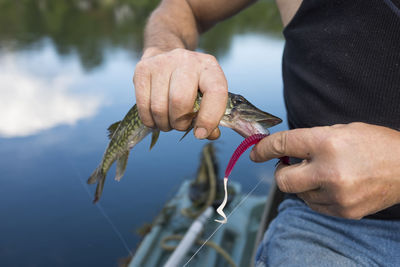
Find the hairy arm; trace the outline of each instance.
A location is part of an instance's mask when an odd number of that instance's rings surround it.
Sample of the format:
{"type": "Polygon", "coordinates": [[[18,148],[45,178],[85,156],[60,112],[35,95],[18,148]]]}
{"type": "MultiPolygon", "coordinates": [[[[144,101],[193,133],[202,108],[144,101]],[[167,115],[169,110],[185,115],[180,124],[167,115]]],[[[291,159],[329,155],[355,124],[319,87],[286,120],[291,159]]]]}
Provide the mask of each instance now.
{"type": "Polygon", "coordinates": [[[192,121],[183,115],[191,113],[198,89],[203,93],[203,97],[199,112],[194,125],[194,133],[197,138],[207,138],[214,139],[219,136],[218,124],[225,111],[228,87],[225,76],[215,57],[206,54],[190,51],[196,48],[199,34],[205,31],[218,22],[233,15],[251,4],[254,0],[164,0],[151,15],[145,30],[145,37],[144,52],[141,60],[137,65],[135,70],[134,81],[137,105],[139,110],[139,114],[144,124],[149,127],[155,127],[164,131],[168,131],[172,129],[186,130],[192,121]]]}
{"type": "Polygon", "coordinates": [[[207,30],[217,23],[237,13],[255,1],[253,0],[164,0],[152,14],[148,22],[145,32],[145,49],[152,47],[167,51],[177,48],[183,48],[192,50],[196,48],[199,33],[200,34],[207,30]]]}

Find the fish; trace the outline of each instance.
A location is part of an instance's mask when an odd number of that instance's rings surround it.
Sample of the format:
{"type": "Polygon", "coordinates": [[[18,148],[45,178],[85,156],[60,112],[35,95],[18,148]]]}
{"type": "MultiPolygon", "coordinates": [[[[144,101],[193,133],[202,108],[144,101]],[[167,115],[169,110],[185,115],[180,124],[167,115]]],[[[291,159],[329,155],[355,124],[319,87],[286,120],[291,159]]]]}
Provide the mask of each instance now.
{"type": "MultiPolygon", "coordinates": [[[[116,162],[116,169],[115,180],[119,181],[124,175],[127,165],[129,155],[131,149],[145,138],[148,134],[152,133],[150,147],[150,151],[156,143],[160,133],[159,129],[145,126],[140,119],[136,103],[128,112],[123,119],[110,125],[108,129],[108,136],[110,140],[99,165],[93,172],[87,181],[88,184],[97,184],[95,195],[93,202],[96,203],[101,197],[107,173],[111,166],[116,162]]],[[[259,133],[262,134],[269,134],[268,128],[276,125],[282,122],[280,118],[259,109],[252,104],[241,95],[229,92],[225,112],[218,125],[230,128],[245,138],[251,135],[259,133]]],[[[199,92],[194,103],[193,111],[178,119],[192,119],[192,123],[182,137],[181,140],[193,129],[195,120],[199,110],[202,97],[202,94],[199,92]]]]}

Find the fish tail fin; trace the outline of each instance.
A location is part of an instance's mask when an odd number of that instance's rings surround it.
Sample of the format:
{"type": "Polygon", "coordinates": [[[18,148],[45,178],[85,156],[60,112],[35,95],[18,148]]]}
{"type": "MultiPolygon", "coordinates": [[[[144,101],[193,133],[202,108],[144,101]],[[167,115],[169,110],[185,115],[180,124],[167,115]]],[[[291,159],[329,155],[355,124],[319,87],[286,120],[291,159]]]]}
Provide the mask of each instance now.
{"type": "Polygon", "coordinates": [[[93,204],[97,203],[99,200],[102,194],[103,189],[105,180],[105,175],[103,178],[99,180],[97,185],[95,193],[95,197],[93,201],[93,204]]]}
{"type": "Polygon", "coordinates": [[[100,164],[93,172],[87,181],[88,184],[93,184],[102,179],[105,179],[105,175],[104,175],[100,164]]]}
{"type": "Polygon", "coordinates": [[[93,201],[93,203],[96,203],[99,199],[102,193],[103,188],[106,176],[105,173],[103,173],[101,164],[94,170],[94,171],[87,181],[88,184],[93,184],[97,182],[98,183],[96,188],[95,197],[93,201]]]}

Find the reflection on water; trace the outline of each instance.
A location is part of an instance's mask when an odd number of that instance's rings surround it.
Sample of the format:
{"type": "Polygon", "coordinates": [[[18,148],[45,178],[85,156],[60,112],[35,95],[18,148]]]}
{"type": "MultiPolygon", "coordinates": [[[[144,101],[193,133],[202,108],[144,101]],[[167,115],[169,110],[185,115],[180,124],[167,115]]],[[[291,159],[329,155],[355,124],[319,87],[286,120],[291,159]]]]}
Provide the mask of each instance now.
{"type": "MultiPolygon", "coordinates": [[[[87,0],[62,0],[56,1],[50,0],[22,1],[2,0],[0,4],[0,47],[8,49],[29,49],[37,47],[37,42],[48,37],[53,43],[60,57],[77,53],[85,70],[90,70],[102,64],[108,49],[124,48],[133,54],[140,53],[142,46],[143,29],[146,19],[150,13],[158,4],[159,0],[101,0],[97,1],[87,0]]],[[[255,8],[248,9],[239,16],[235,17],[228,22],[221,23],[218,27],[207,33],[201,42],[200,47],[205,50],[217,56],[222,56],[229,48],[232,37],[239,33],[253,32],[279,34],[282,28],[277,10],[273,1],[260,1],[255,8]]]]}
{"type": "MultiPolygon", "coordinates": [[[[4,219],[0,221],[0,266],[116,266],[118,259],[128,255],[115,233],[88,196],[85,181],[98,163],[107,144],[106,129],[110,124],[122,118],[135,101],[131,80],[134,68],[140,54],[144,21],[157,2],[149,0],[59,0],[18,1],[4,0],[0,2],[0,159],[0,214],[4,219]]],[[[221,24],[205,35],[201,42],[201,50],[217,55],[225,72],[232,92],[241,94],[258,107],[284,119],[285,115],[282,96],[281,69],[280,64],[283,42],[279,34],[281,28],[276,9],[271,1],[261,1],[241,15],[221,24]]],[[[148,139],[137,145],[131,155],[124,179],[119,184],[108,178],[101,204],[130,247],[135,248],[140,239],[134,232],[146,222],[151,222],[182,182],[195,174],[201,149],[206,142],[195,140],[191,134],[179,143],[182,133],[174,131],[162,134],[157,144],[150,153],[148,139]]],[[[261,177],[272,177],[274,162],[254,164],[244,156],[237,164],[231,178],[241,183],[244,191],[249,191],[261,177]]],[[[242,138],[229,129],[222,129],[222,138],[215,143],[219,161],[223,167],[242,138]]],[[[269,188],[264,185],[255,190],[259,194],[265,194],[269,188]]],[[[286,128],[283,124],[273,128],[273,132],[286,128]]]]}
{"type": "Polygon", "coordinates": [[[58,60],[57,55],[48,49],[44,49],[33,55],[31,53],[23,54],[12,52],[0,56],[0,114],[4,114],[0,118],[0,137],[20,137],[35,134],[43,130],[51,128],[63,124],[74,125],[78,120],[94,116],[97,112],[100,106],[100,97],[96,95],[83,92],[73,92],[74,87],[82,78],[83,74],[77,71],[73,72],[67,71],[58,60]],[[46,65],[41,65],[39,70],[31,61],[38,63],[46,61],[46,65]],[[56,73],[54,69],[60,69],[56,73]]]}

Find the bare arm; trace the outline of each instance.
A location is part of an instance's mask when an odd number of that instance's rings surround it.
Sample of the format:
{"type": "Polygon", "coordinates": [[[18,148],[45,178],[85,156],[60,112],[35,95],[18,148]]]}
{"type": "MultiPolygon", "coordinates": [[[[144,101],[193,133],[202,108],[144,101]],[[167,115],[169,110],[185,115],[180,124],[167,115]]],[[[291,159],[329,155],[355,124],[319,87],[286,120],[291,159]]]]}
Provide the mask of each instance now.
{"type": "Polygon", "coordinates": [[[204,32],[217,23],[237,13],[255,1],[253,0],[164,0],[152,14],[147,25],[145,32],[145,48],[154,47],[167,51],[177,48],[184,48],[192,50],[196,48],[199,33],[204,32]]]}
{"type": "Polygon", "coordinates": [[[224,112],[227,99],[227,82],[223,72],[217,61],[213,56],[191,51],[196,47],[199,34],[208,29],[219,21],[233,15],[253,2],[253,0],[164,0],[152,14],[146,27],[144,51],[142,60],[137,64],[134,77],[134,83],[139,114],[145,125],[167,131],[173,128],[179,130],[186,130],[192,121],[188,120],[180,120],[184,115],[190,113],[198,90],[203,93],[203,99],[198,116],[196,120],[195,131],[196,137],[213,139],[219,136],[218,124],[224,112]]]}

